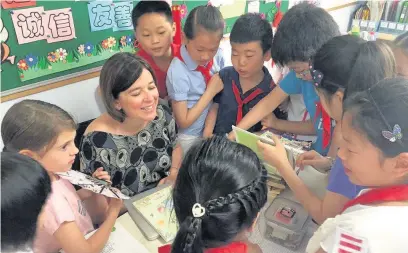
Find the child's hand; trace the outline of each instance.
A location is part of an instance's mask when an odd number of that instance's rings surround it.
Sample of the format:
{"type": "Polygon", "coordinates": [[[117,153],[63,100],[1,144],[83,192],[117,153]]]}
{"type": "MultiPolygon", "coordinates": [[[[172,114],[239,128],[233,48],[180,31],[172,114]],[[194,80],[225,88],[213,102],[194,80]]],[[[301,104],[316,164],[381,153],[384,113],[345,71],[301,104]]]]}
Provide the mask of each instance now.
{"type": "Polygon", "coordinates": [[[170,175],[165,178],[161,179],[159,183],[157,184],[160,185],[165,184],[169,184],[173,185],[175,182],[177,177],[177,173],[173,172],[174,173],[170,173],[170,175]]]}
{"type": "Polygon", "coordinates": [[[108,212],[115,212],[119,213],[123,205],[123,200],[115,198],[108,198],[108,212]]]}
{"type": "Polygon", "coordinates": [[[274,135],[271,135],[272,139],[275,144],[275,146],[258,141],[257,145],[265,161],[272,166],[276,167],[279,171],[280,172],[285,168],[289,166],[291,169],[291,165],[288,159],[285,147],[284,146],[279,139],[279,138],[274,135]]]}
{"type": "Polygon", "coordinates": [[[223,83],[218,73],[216,74],[214,74],[210,80],[207,86],[207,91],[211,93],[214,96],[223,90],[223,83]]]}
{"type": "Polygon", "coordinates": [[[276,123],[278,120],[273,112],[267,116],[266,117],[262,119],[261,123],[264,127],[271,128],[276,128],[276,123]]]}
{"type": "Polygon", "coordinates": [[[304,153],[300,155],[296,161],[296,166],[300,168],[302,171],[304,168],[304,166],[311,166],[318,170],[323,170],[331,166],[331,162],[329,158],[324,157],[317,152],[313,150],[304,153]]]}
{"type": "Polygon", "coordinates": [[[231,141],[236,141],[236,137],[234,131],[231,131],[228,135],[228,139],[231,141]]]}
{"type": "Polygon", "coordinates": [[[92,175],[92,177],[111,183],[111,178],[108,172],[104,171],[103,168],[104,167],[101,167],[97,169],[92,175]]]}

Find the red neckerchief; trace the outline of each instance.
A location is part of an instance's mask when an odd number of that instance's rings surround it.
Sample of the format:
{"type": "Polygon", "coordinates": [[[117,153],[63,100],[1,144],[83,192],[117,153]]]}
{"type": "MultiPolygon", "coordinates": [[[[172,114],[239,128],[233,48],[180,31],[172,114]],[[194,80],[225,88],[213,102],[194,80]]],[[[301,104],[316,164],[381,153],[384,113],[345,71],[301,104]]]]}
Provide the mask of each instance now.
{"type": "MultiPolygon", "coordinates": [[[[213,59],[211,59],[211,61],[206,64],[208,65],[204,66],[199,65],[195,70],[196,71],[198,71],[203,75],[206,85],[208,85],[208,83],[211,78],[211,72],[210,72],[213,65],[213,59]]],[[[184,63],[186,63],[185,62],[181,55],[181,50],[180,50],[173,55],[178,58],[178,59],[184,63]]]]}
{"type": "Polygon", "coordinates": [[[394,186],[382,188],[372,189],[362,194],[354,199],[347,202],[344,207],[342,211],[343,212],[348,208],[355,205],[359,204],[364,205],[374,204],[383,202],[402,201],[408,201],[408,185],[401,185],[399,186],[394,186]]]}
{"type": "MultiPolygon", "coordinates": [[[[242,242],[233,242],[228,245],[221,247],[217,248],[213,248],[204,250],[205,253],[227,253],[231,252],[238,253],[246,253],[247,251],[247,247],[246,243],[242,242]]],[[[169,244],[170,245],[165,245],[158,248],[158,253],[171,253],[171,245],[169,244]]]]}
{"type": "Polygon", "coordinates": [[[323,149],[327,148],[330,143],[331,139],[331,119],[330,117],[324,109],[320,101],[318,102],[316,102],[316,111],[314,119],[314,120],[316,124],[317,117],[321,114],[322,119],[323,135],[323,149]]]}
{"type": "Polygon", "coordinates": [[[239,89],[236,84],[234,80],[232,80],[232,88],[235,98],[236,101],[238,105],[238,109],[236,121],[236,125],[240,122],[243,117],[243,106],[248,103],[254,99],[263,92],[263,90],[259,88],[255,89],[252,93],[243,100],[242,101],[241,95],[239,89]]]}

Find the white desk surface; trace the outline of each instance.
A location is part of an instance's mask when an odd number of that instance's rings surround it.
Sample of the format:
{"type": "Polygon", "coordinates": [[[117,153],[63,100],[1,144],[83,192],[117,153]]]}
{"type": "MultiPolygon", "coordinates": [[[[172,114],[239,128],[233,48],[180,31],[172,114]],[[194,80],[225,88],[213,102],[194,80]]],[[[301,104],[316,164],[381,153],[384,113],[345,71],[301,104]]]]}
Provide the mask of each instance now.
{"type": "MultiPolygon", "coordinates": [[[[257,228],[250,236],[250,240],[254,243],[259,244],[264,253],[296,253],[304,252],[308,241],[318,226],[311,221],[309,222],[307,232],[302,244],[296,252],[264,239],[263,234],[265,227],[263,211],[258,222],[257,228]]],[[[157,248],[166,244],[161,238],[151,241],[147,240],[128,214],[126,213],[118,218],[118,222],[127,229],[130,234],[143,245],[145,246],[150,253],[156,253],[158,252],[157,248]]],[[[312,191],[319,196],[323,196],[327,183],[327,176],[318,172],[311,167],[306,167],[299,175],[312,191]]],[[[285,190],[281,195],[287,198],[294,200],[293,195],[289,190],[285,190]]],[[[270,205],[267,202],[263,210],[264,210],[270,205]]]]}

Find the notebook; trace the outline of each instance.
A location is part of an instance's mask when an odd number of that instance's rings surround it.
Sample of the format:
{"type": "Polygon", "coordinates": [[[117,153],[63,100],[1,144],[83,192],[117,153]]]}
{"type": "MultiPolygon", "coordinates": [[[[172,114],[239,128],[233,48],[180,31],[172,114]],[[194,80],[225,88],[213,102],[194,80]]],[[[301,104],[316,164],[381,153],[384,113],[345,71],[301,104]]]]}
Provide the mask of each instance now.
{"type": "Polygon", "coordinates": [[[172,186],[168,186],[164,188],[144,197],[133,202],[133,205],[137,210],[144,218],[157,232],[163,239],[164,241],[168,242],[172,241],[175,237],[177,233],[178,229],[178,224],[175,213],[173,204],[172,195],[172,186]]]}

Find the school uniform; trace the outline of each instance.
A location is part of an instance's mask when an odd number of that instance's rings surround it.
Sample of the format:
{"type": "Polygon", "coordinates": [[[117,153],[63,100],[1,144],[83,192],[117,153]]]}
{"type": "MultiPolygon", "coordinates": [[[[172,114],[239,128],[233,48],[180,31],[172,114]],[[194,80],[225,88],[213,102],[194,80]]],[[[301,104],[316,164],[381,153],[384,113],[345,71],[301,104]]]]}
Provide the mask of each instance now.
{"type": "Polygon", "coordinates": [[[381,203],[385,201],[408,201],[408,192],[407,185],[394,187],[363,190],[357,198],[348,202],[343,213],[333,218],[327,219],[314,234],[310,240],[306,249],[306,253],[315,253],[320,248],[329,253],[334,252],[339,253],[346,252],[377,253],[406,253],[408,248],[408,243],[406,230],[408,226],[408,206],[399,206],[395,205],[385,206],[375,206],[376,203],[381,203]]]}
{"type": "MultiPolygon", "coordinates": [[[[232,131],[232,125],[236,126],[247,113],[261,100],[272,91],[275,86],[273,79],[266,67],[263,67],[264,77],[262,81],[253,88],[244,93],[241,86],[238,72],[231,66],[230,66],[223,69],[218,73],[224,85],[224,89],[214,97],[214,103],[218,103],[219,105],[216,122],[213,133],[217,135],[224,135],[232,131]]],[[[261,130],[263,125],[259,122],[249,129],[250,132],[256,132],[261,130]]]]}
{"type": "MultiPolygon", "coordinates": [[[[214,58],[205,66],[198,66],[191,57],[187,51],[185,45],[181,45],[180,52],[172,61],[167,72],[166,83],[168,94],[171,100],[178,101],[186,101],[188,109],[192,108],[198,101],[205,91],[208,82],[212,75],[220,71],[224,66],[223,52],[219,48],[214,58]]],[[[210,108],[211,104],[209,104],[193,124],[186,128],[178,128],[179,142],[184,152],[184,153],[198,140],[202,137],[206,117],[210,108]]]]}
{"type": "MultiPolygon", "coordinates": [[[[156,85],[158,89],[160,98],[165,99],[168,95],[166,86],[166,82],[167,70],[165,71],[159,68],[159,66],[155,63],[153,59],[145,50],[141,49],[137,52],[137,55],[144,59],[151,67],[152,68],[156,78],[156,85]]],[[[172,57],[173,56],[179,54],[180,46],[180,45],[175,44],[171,44],[172,57]]]]}
{"type": "Polygon", "coordinates": [[[319,98],[315,90],[313,83],[308,81],[303,80],[296,77],[296,73],[294,71],[290,71],[286,77],[280,82],[279,86],[285,93],[290,95],[295,94],[302,94],[305,105],[308,112],[313,122],[317,137],[316,141],[312,144],[312,148],[322,155],[326,155],[329,149],[331,141],[331,136],[333,131],[334,125],[332,121],[321,105],[319,98]]]}

